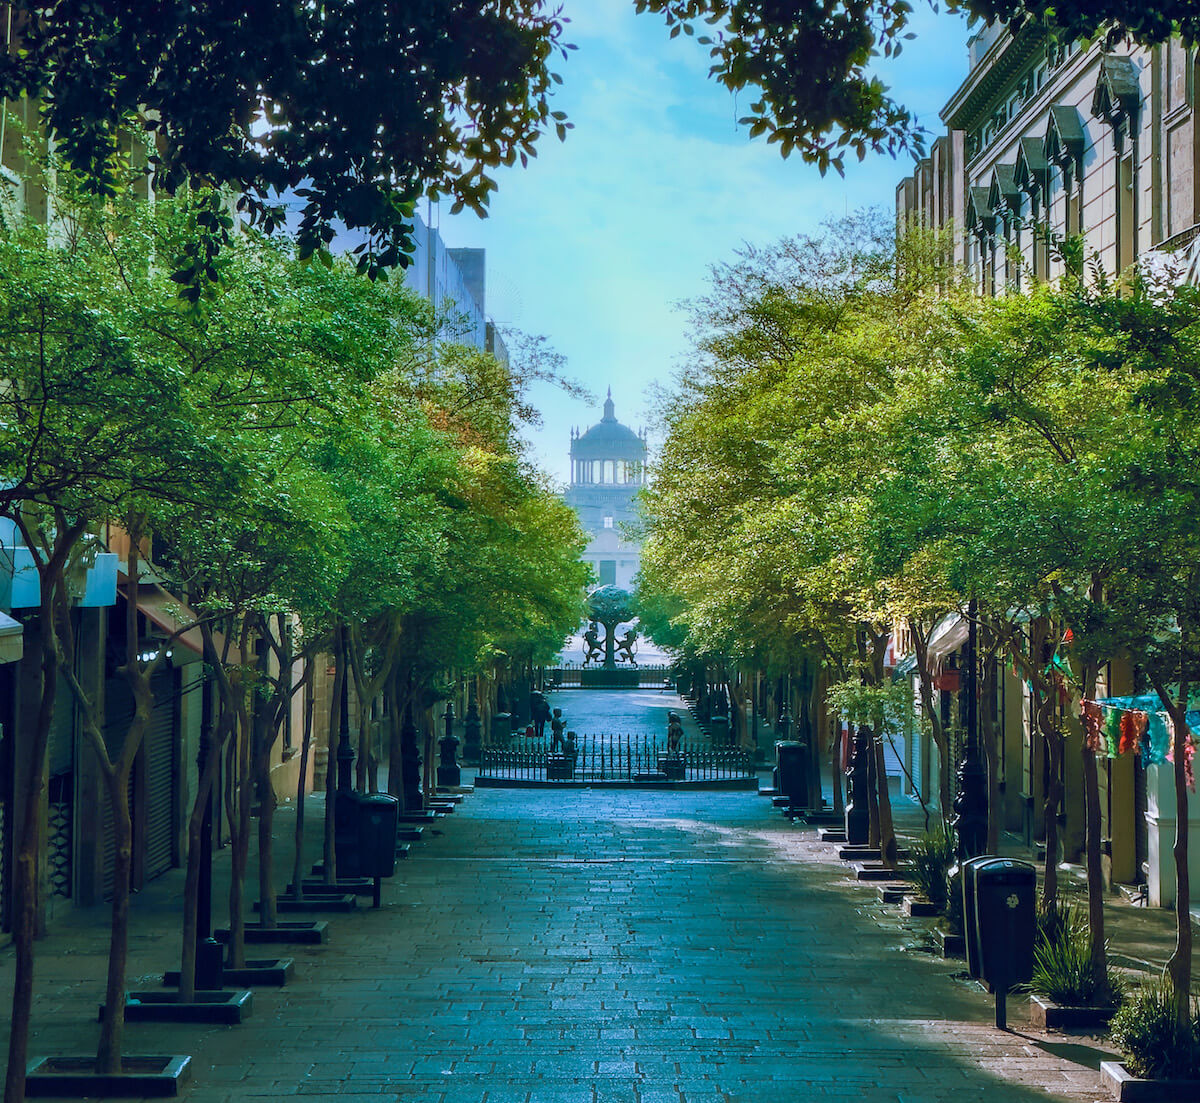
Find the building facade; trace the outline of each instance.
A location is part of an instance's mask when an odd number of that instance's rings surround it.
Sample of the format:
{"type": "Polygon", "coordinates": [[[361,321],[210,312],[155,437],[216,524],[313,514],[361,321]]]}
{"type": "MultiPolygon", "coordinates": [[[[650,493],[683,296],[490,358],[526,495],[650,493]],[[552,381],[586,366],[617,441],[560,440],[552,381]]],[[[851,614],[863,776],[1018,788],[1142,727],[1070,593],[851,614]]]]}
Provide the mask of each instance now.
{"type": "Polygon", "coordinates": [[[646,483],[648,450],[644,432],[637,432],[617,420],[610,388],[604,407],[601,421],[584,432],[572,429],[570,453],[571,480],[563,499],[577,514],[590,539],[583,558],[593,567],[599,585],[615,585],[630,590],[640,565],[640,540],[631,529],[638,523],[637,494],[646,483]]]}
{"type": "MultiPolygon", "coordinates": [[[[945,130],[895,192],[898,221],[953,231],[955,259],[967,270],[980,295],[1020,292],[1034,281],[1057,279],[1067,267],[1061,243],[1082,238],[1084,260],[1114,275],[1172,253],[1183,259],[1178,268],[1196,270],[1195,253],[1200,247],[1200,198],[1196,192],[1199,118],[1195,106],[1196,55],[1177,39],[1152,48],[1057,42],[1042,27],[1031,24],[1014,35],[1002,26],[988,26],[969,41],[970,65],[967,78],[941,112],[945,130]]],[[[1167,906],[1173,902],[1174,878],[1171,849],[1176,831],[1171,766],[1145,766],[1136,755],[1102,760],[1100,778],[1105,861],[1113,883],[1144,886],[1151,904],[1167,906]]],[[[997,678],[997,701],[983,704],[1001,719],[1002,824],[1008,829],[1035,836],[1047,766],[1034,728],[1029,690],[1009,672],[997,678]]],[[[1083,779],[1079,756],[1068,752],[1064,766],[1064,858],[1075,859],[1083,842],[1083,779]]],[[[914,736],[906,750],[910,786],[936,805],[937,754],[927,738],[914,736]]],[[[1099,696],[1119,697],[1139,691],[1131,665],[1112,662],[1103,673],[1099,696]]],[[[963,633],[955,614],[940,627],[939,656],[953,669],[963,633]]],[[[1200,818],[1192,806],[1192,878],[1200,877],[1200,818]]]]}

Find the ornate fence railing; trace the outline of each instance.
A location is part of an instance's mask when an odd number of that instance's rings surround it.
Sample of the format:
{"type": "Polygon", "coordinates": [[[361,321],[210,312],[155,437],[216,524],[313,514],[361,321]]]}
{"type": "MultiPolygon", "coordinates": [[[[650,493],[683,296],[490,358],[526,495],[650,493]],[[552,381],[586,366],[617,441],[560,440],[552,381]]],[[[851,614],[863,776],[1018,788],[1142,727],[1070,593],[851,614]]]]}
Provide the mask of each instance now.
{"type": "Polygon", "coordinates": [[[544,745],[499,747],[484,745],[476,777],[499,780],[563,782],[650,781],[711,781],[753,778],[757,776],[752,752],[745,748],[722,748],[703,743],[682,742],[674,751],[659,741],[635,737],[603,736],[579,739],[572,750],[552,753],[544,745]]]}
{"type": "Polygon", "coordinates": [[[645,687],[662,688],[671,682],[671,668],[664,665],[632,666],[625,664],[613,669],[606,669],[602,666],[575,666],[549,667],[545,669],[545,682],[548,689],[589,688],[603,689],[612,688],[638,688],[645,687]]]}

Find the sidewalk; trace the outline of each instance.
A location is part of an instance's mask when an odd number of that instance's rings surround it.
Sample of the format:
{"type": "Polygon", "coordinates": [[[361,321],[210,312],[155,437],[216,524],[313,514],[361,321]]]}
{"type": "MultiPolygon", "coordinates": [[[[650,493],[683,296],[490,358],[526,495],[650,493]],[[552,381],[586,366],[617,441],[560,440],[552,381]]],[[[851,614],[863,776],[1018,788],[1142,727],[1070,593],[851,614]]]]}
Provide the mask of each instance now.
{"type": "MultiPolygon", "coordinates": [[[[993,1029],[990,998],[963,977],[961,963],[933,958],[922,935],[930,921],[907,919],[851,876],[811,828],[790,824],[754,793],[527,792],[481,789],[428,831],[384,888],[383,908],[330,918],[330,943],[280,951],[296,959],[296,979],[284,989],[256,989],[254,1014],[239,1027],[128,1025],[126,1053],[190,1053],[195,1068],[188,1100],[221,1103],[303,1096],[357,1103],[404,1099],[432,1103],[783,1103],[787,1100],[1024,1103],[1048,1099],[1087,1103],[1100,1098],[1098,1064],[1110,1054],[1101,1040],[1034,1031],[1019,998],[1010,999],[1009,1034],[993,1029]]],[[[103,987],[107,926],[104,908],[60,915],[38,948],[33,1054],[87,1053],[97,1038],[96,1008],[103,987]]],[[[129,986],[155,988],[163,969],[177,967],[182,871],[172,871],[134,897],[129,986]]],[[[1170,916],[1113,902],[1111,944],[1131,961],[1159,964],[1173,945],[1170,916]]],[[[290,874],[292,814],[281,808],[276,831],[278,886],[290,874]]],[[[312,797],[308,809],[308,861],[317,857],[322,801],[312,797]]],[[[217,859],[214,915],[222,923],[228,854],[217,859]]],[[[0,952],[0,998],[10,999],[11,950],[0,952]]],[[[921,827],[920,812],[896,802],[902,832],[921,827]]]]}
{"type": "MultiPolygon", "coordinates": [[[[1119,889],[1107,895],[1105,901],[1105,931],[1111,961],[1135,978],[1147,974],[1160,975],[1175,946],[1176,926],[1174,913],[1171,909],[1153,908],[1133,901],[1119,889]]],[[[1059,887],[1062,898],[1072,904],[1080,914],[1086,915],[1087,903],[1086,867],[1073,863],[1059,863],[1059,887]]],[[[924,831],[924,817],[918,804],[904,797],[893,794],[893,812],[897,836],[907,842],[917,839],[924,831]]],[[[1032,850],[1018,836],[1003,834],[999,850],[1002,855],[1029,861],[1037,866],[1039,886],[1044,876],[1044,862],[1036,859],[1032,850]]],[[[1200,952],[1194,959],[1192,989],[1194,994],[1200,995],[1200,952]]],[[[1193,911],[1193,932],[1200,947],[1200,930],[1193,911]]]]}

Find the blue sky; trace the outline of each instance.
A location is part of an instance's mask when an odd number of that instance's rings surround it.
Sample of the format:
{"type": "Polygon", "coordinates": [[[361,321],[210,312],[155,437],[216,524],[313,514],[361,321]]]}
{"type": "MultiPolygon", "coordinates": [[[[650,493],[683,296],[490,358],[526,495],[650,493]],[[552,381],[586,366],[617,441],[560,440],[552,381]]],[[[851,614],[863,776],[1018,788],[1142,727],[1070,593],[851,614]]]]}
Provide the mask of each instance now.
{"type": "MultiPolygon", "coordinates": [[[[590,405],[543,386],[533,391],[546,425],[528,434],[539,465],[558,481],[566,482],[570,427],[596,423],[605,392],[611,385],[618,419],[635,427],[648,424],[646,388],[687,367],[686,319],[677,304],[704,292],[709,266],[729,259],[742,243],[765,244],[787,235],[817,231],[823,219],[865,206],[892,209],[896,182],[911,170],[911,162],[879,157],[848,165],[845,178],[827,176],[761,141],[750,142],[736,125],[739,109],[733,95],[707,78],[707,50],[684,36],[671,40],[657,18],[635,15],[631,0],[565,0],[569,39],[579,47],[559,68],[565,81],[554,101],[575,125],[564,144],[548,138],[528,167],[501,170],[488,219],[431,210],[432,220],[450,247],[485,247],[488,255],[488,312],[498,323],[543,336],[566,358],[566,373],[587,385],[597,399],[590,405]]],[[[958,16],[936,15],[918,3],[913,26],[918,36],[896,60],[878,68],[883,79],[929,130],[939,132],[938,112],[966,75],[967,24],[958,16]]]]}

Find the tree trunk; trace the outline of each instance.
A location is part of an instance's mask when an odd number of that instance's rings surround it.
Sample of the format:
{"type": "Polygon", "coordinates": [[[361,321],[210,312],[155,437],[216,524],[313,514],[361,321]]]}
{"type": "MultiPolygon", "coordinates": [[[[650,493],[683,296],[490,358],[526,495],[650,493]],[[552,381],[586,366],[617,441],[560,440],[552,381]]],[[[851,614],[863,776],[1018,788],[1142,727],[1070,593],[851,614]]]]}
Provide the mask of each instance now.
{"type": "MultiPolygon", "coordinates": [[[[1173,848],[1176,877],[1175,910],[1176,924],[1176,945],[1165,967],[1175,996],[1179,1028],[1185,1031],[1189,1029],[1193,944],[1190,909],[1190,874],[1188,862],[1189,804],[1186,763],[1189,730],[1186,719],[1189,685],[1186,673],[1180,679],[1177,698],[1172,696],[1165,685],[1155,679],[1155,687],[1159,697],[1169,712],[1174,728],[1172,742],[1173,776],[1176,804],[1176,833],[1173,848]]],[[[1184,670],[1190,650],[1189,626],[1181,615],[1180,620],[1180,668],[1184,670]]]]}
{"type": "Polygon", "coordinates": [[[294,832],[294,855],[292,877],[292,899],[301,899],[304,873],[304,851],[303,838],[305,823],[306,799],[306,785],[313,731],[314,697],[312,678],[314,664],[311,660],[306,665],[304,684],[303,724],[300,755],[299,774],[297,785],[297,802],[294,832]]]}
{"type": "Polygon", "coordinates": [[[844,764],[842,756],[843,741],[842,736],[842,722],[840,716],[831,716],[830,721],[833,734],[831,742],[830,752],[833,794],[833,813],[838,817],[844,816],[845,805],[844,800],[844,764]]]}
{"type": "Polygon", "coordinates": [[[188,820],[188,849],[183,900],[183,918],[179,994],[180,1003],[193,1002],[195,993],[196,948],[199,928],[199,896],[204,827],[206,822],[206,806],[212,792],[217,770],[218,752],[210,746],[205,758],[203,771],[200,776],[196,798],[188,820]]]}
{"type": "Polygon", "coordinates": [[[878,792],[878,822],[879,844],[882,863],[895,870],[898,865],[897,842],[896,844],[886,769],[884,740],[880,734],[881,728],[876,728],[873,734],[874,759],[878,792]]]}
{"type": "Polygon", "coordinates": [[[867,728],[868,741],[867,746],[870,752],[867,756],[866,768],[869,821],[868,845],[875,848],[881,848],[881,828],[879,810],[879,787],[878,778],[879,768],[878,759],[875,753],[875,733],[867,728]]]}
{"type": "Polygon", "coordinates": [[[327,741],[326,795],[323,843],[323,868],[325,884],[333,885],[337,880],[335,833],[335,809],[337,786],[337,748],[340,740],[342,683],[347,674],[346,669],[343,629],[339,624],[335,629],[334,644],[335,672],[331,695],[327,741]]]}
{"type": "Polygon", "coordinates": [[[997,677],[996,664],[990,655],[979,659],[980,671],[980,706],[978,719],[987,772],[987,798],[988,802],[986,848],[984,853],[997,854],[999,847],[1001,809],[1000,746],[1001,732],[996,713],[996,685],[997,677]]]}
{"type": "MultiPolygon", "coordinates": [[[[1107,952],[1105,934],[1104,899],[1106,888],[1103,875],[1101,810],[1096,752],[1089,748],[1086,735],[1081,742],[1085,804],[1085,846],[1088,899],[1090,954],[1093,971],[1100,977],[1107,975],[1107,952]]],[[[1095,698],[1097,673],[1095,663],[1089,663],[1084,670],[1082,682],[1084,696],[1090,700],[1095,698]]]]}
{"type": "Polygon", "coordinates": [[[112,773],[106,770],[105,779],[113,822],[115,860],[114,865],[110,936],[104,1010],[101,1020],[95,1070],[100,1073],[120,1073],[124,1028],[125,979],[127,966],[130,883],[132,864],[132,825],[125,778],[122,772],[112,773]]]}
{"type": "Polygon", "coordinates": [[[1043,810],[1046,855],[1042,899],[1044,908],[1048,910],[1057,907],[1058,889],[1058,806],[1062,796],[1062,738],[1053,722],[1053,698],[1047,695],[1038,707],[1038,717],[1047,755],[1048,775],[1043,810]]]}
{"type": "Polygon", "coordinates": [[[928,636],[922,624],[910,617],[908,623],[913,640],[918,670],[918,683],[922,709],[930,724],[932,740],[938,752],[939,766],[937,781],[938,800],[943,824],[947,823],[952,808],[951,767],[949,744],[939,709],[933,695],[933,674],[928,654],[928,636]]]}

